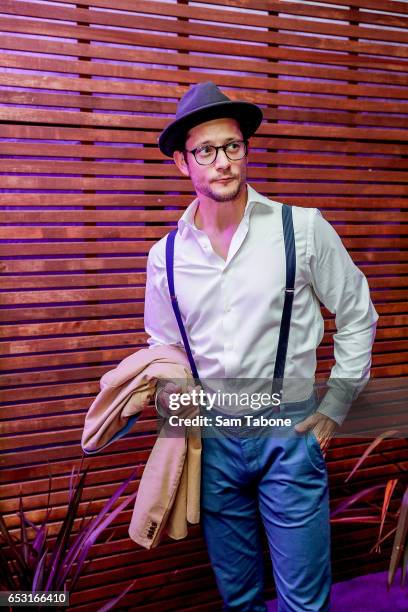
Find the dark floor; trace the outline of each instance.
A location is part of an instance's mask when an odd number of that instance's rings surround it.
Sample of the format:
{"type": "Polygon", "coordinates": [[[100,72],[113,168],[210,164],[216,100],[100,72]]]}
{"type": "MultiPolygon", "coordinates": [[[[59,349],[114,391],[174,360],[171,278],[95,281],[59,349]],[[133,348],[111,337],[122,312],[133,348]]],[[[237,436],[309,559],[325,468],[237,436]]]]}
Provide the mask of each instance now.
{"type": "MultiPolygon", "coordinates": [[[[345,582],[334,584],[332,588],[331,603],[331,612],[408,612],[408,585],[407,580],[404,587],[400,586],[401,571],[399,570],[389,593],[386,586],[387,572],[382,572],[358,577],[345,582]]],[[[274,600],[268,603],[268,612],[277,612],[277,602],[274,600]]]]}

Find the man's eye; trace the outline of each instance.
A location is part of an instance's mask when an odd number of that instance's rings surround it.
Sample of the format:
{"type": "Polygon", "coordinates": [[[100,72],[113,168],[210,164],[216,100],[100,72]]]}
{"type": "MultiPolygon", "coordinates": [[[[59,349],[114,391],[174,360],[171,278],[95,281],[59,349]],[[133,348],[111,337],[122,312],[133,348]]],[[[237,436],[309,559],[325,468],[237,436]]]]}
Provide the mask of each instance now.
{"type": "Polygon", "coordinates": [[[208,155],[208,156],[212,154],[213,152],[213,147],[209,145],[208,146],[204,146],[198,149],[197,152],[200,155],[204,155],[204,156],[208,155]]]}
{"type": "Polygon", "coordinates": [[[227,145],[229,151],[233,152],[238,150],[240,146],[240,143],[236,142],[232,142],[227,145]]]}

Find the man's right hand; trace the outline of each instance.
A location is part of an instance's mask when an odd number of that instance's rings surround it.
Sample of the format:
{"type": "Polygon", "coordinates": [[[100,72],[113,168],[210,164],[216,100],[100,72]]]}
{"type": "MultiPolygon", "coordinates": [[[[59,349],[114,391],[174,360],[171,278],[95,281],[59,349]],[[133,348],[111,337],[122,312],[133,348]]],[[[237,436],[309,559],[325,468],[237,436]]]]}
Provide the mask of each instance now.
{"type": "Polygon", "coordinates": [[[194,389],[198,394],[201,388],[200,385],[195,385],[191,384],[183,389],[181,385],[171,382],[169,382],[162,386],[156,394],[156,399],[155,403],[158,414],[163,417],[167,418],[172,415],[175,415],[181,417],[193,417],[199,414],[199,406],[191,401],[188,405],[182,405],[179,401],[177,409],[170,409],[170,396],[173,395],[173,401],[174,399],[174,394],[183,394],[184,398],[186,393],[190,394],[194,389]]]}

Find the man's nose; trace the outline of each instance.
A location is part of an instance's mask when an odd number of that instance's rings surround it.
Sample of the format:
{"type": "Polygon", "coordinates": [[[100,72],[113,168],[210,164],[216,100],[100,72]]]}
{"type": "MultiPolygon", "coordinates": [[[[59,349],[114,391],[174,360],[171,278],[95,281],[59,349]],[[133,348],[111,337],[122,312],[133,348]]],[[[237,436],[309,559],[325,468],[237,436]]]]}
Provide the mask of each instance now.
{"type": "Polygon", "coordinates": [[[215,167],[218,168],[225,168],[229,166],[230,166],[230,161],[225,152],[223,149],[219,149],[218,152],[215,162],[215,167]]]}

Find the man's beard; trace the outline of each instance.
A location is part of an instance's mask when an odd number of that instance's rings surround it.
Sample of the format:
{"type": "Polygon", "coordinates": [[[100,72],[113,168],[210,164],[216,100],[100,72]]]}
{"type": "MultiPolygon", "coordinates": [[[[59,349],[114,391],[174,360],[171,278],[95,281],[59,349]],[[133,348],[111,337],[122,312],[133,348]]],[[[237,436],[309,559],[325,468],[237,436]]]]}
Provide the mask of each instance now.
{"type": "Polygon", "coordinates": [[[233,200],[237,197],[242,189],[246,182],[246,177],[241,175],[241,180],[235,188],[224,193],[219,193],[211,189],[211,184],[202,185],[198,185],[198,189],[201,193],[214,201],[219,202],[225,202],[233,200]]]}

